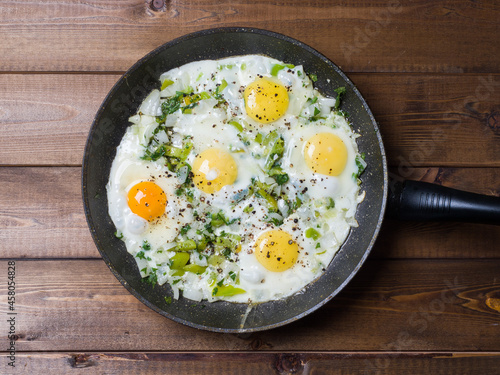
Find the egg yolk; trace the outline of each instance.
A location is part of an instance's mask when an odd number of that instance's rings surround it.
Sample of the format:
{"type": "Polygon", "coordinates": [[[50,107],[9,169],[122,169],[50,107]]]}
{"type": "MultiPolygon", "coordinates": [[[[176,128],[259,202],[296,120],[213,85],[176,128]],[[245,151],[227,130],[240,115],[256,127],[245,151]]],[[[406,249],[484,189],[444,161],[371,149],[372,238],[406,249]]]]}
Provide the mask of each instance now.
{"type": "Polygon", "coordinates": [[[318,133],[309,139],[306,143],[304,149],[304,158],[307,165],[313,172],[330,176],[337,176],[341,174],[347,163],[347,148],[341,138],[331,133],[318,133]]]}
{"type": "Polygon", "coordinates": [[[153,182],[147,181],[143,181],[133,186],[129,191],[127,197],[128,206],[133,213],[149,221],[153,221],[162,215],[165,211],[167,201],[165,193],[158,185],[153,182]]]}
{"type": "Polygon", "coordinates": [[[219,149],[214,148],[210,148],[199,154],[195,159],[192,167],[194,175],[193,180],[197,187],[205,193],[212,194],[223,188],[224,186],[233,184],[237,177],[238,172],[236,163],[232,156],[229,153],[219,149]]]}
{"type": "Polygon", "coordinates": [[[287,90],[282,84],[268,78],[260,78],[248,85],[244,91],[245,105],[248,116],[261,123],[269,123],[277,120],[285,114],[289,104],[289,99],[287,90]]]}
{"type": "Polygon", "coordinates": [[[260,235],[255,244],[255,255],[260,264],[270,271],[277,272],[282,272],[292,267],[296,263],[299,251],[299,247],[289,234],[281,230],[270,230],[260,235]]]}

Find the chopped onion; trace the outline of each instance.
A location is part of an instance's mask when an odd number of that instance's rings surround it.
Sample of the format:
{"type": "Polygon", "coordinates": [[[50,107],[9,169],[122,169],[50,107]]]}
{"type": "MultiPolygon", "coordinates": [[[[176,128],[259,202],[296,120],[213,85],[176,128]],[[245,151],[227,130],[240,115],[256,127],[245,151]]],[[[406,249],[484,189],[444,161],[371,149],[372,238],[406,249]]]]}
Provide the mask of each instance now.
{"type": "Polygon", "coordinates": [[[179,183],[183,184],[186,180],[188,176],[189,171],[188,167],[184,165],[180,168],[179,169],[177,174],[179,181],[179,183]]]}
{"type": "Polygon", "coordinates": [[[191,300],[198,301],[198,302],[202,300],[203,296],[203,295],[202,291],[198,289],[187,288],[183,290],[183,296],[191,300]]]}
{"type": "Polygon", "coordinates": [[[159,90],[153,90],[145,99],[141,105],[139,109],[139,111],[143,113],[144,114],[152,116],[159,116],[162,114],[161,107],[160,98],[160,94],[159,90]]]}

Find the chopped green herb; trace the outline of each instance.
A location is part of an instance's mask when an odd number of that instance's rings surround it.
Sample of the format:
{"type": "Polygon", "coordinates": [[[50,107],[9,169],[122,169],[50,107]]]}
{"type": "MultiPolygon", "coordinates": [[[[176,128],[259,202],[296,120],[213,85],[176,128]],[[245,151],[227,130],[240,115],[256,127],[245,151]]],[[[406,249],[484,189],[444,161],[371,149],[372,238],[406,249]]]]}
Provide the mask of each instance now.
{"type": "Polygon", "coordinates": [[[191,228],[192,227],[188,224],[185,225],[181,228],[180,233],[181,235],[185,235],[191,228]]]}
{"type": "Polygon", "coordinates": [[[314,82],[318,81],[316,80],[318,79],[316,74],[309,74],[309,78],[314,82]]]}
{"type": "Polygon", "coordinates": [[[318,98],[319,97],[314,97],[312,98],[308,98],[306,102],[306,104],[311,105],[311,104],[315,104],[317,102],[318,98]]]}
{"type": "Polygon", "coordinates": [[[157,282],[157,275],[155,271],[154,273],[150,274],[145,278],[142,279],[143,282],[146,282],[154,286],[155,286],[157,282]]]}
{"type": "Polygon", "coordinates": [[[231,254],[232,254],[231,249],[226,247],[222,251],[222,256],[223,254],[226,258],[230,258],[231,254]]]}
{"type": "Polygon", "coordinates": [[[172,302],[172,298],[171,296],[168,296],[164,297],[164,299],[167,304],[171,304],[172,302]]]}
{"type": "Polygon", "coordinates": [[[324,119],[324,117],[320,116],[321,112],[317,107],[314,107],[314,112],[313,116],[309,117],[309,121],[313,122],[318,120],[320,119],[324,119]]]}
{"type": "Polygon", "coordinates": [[[334,208],[335,206],[335,201],[332,199],[334,198],[328,197],[328,204],[326,208],[329,209],[334,208]]]}
{"type": "Polygon", "coordinates": [[[272,176],[274,178],[278,185],[282,185],[289,181],[289,177],[288,174],[284,173],[285,174],[279,174],[272,176]]]}
{"type": "Polygon", "coordinates": [[[353,173],[353,177],[357,179],[359,178],[364,171],[366,166],[366,164],[363,159],[365,159],[361,156],[361,158],[358,154],[355,159],[355,162],[358,169],[356,173],[353,173]]]}
{"type": "Polygon", "coordinates": [[[339,109],[341,101],[341,97],[342,98],[346,91],[345,87],[340,87],[334,90],[337,94],[335,105],[335,108],[336,110],[339,109]]]}
{"type": "Polygon", "coordinates": [[[144,259],[144,260],[146,259],[144,251],[140,250],[142,251],[140,251],[134,256],[139,259],[144,259]]]}
{"type": "Polygon", "coordinates": [[[198,102],[194,102],[186,106],[182,107],[182,113],[189,114],[193,113],[192,112],[191,109],[192,109],[198,105],[200,103],[198,102]]]}

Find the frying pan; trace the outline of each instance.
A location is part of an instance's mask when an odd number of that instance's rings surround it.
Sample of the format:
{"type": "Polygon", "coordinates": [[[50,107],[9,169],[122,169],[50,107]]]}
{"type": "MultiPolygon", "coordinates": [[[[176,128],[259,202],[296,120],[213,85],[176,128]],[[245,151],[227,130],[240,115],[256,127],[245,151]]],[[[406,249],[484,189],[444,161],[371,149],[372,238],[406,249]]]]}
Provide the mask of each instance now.
{"type": "MultiPolygon", "coordinates": [[[[252,28],[216,28],[193,33],[174,40],[156,49],[137,62],[120,78],[105,99],[98,111],[90,131],[85,150],[82,171],[82,189],[85,213],[93,239],[105,262],[116,277],[133,295],[153,310],[177,322],[201,329],[220,332],[249,332],[269,329],[290,323],[314,311],[329,301],[352,279],[368,256],[378,234],[386,207],[389,185],[385,152],[377,124],[367,104],[355,86],[337,66],[317,51],[298,41],[278,33],[252,28]],[[111,164],[118,146],[129,124],[128,118],[137,112],[138,107],[149,92],[158,86],[161,73],[190,62],[245,54],[263,54],[279,60],[303,66],[306,72],[317,74],[315,85],[324,95],[335,97],[334,89],[342,86],[347,89],[340,108],[348,113],[354,130],[362,135],[357,141],[360,151],[365,153],[368,167],[362,176],[362,188],[366,193],[366,199],[359,205],[356,218],[360,226],[352,229],[347,239],[324,273],[312,282],[302,291],[284,299],[253,305],[220,301],[212,303],[206,301],[196,302],[183,298],[166,303],[165,297],[173,294],[169,285],[155,286],[142,282],[135,260],[126,250],[124,243],[114,236],[115,228],[108,214],[106,188],[111,164]]],[[[461,192],[434,191],[442,187],[422,185],[412,182],[394,184],[389,198],[395,208],[389,210],[393,217],[430,219],[436,212],[443,220],[454,216],[464,221],[472,215],[477,220],[499,220],[500,204],[494,197],[483,197],[461,192]]]]}

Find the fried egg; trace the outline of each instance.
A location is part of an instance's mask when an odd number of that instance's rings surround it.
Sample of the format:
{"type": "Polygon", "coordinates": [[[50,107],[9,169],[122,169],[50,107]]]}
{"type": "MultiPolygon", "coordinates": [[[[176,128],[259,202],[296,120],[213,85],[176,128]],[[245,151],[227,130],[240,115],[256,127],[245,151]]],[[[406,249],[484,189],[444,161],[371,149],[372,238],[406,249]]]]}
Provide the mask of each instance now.
{"type": "Polygon", "coordinates": [[[355,134],[345,116],[338,108],[338,99],[325,97],[314,88],[313,82],[302,68],[258,54],[193,62],[161,74],[157,88],[146,97],[123,137],[113,161],[107,187],[109,214],[129,253],[135,257],[140,275],[153,283],[170,284],[174,298],[215,301],[220,300],[244,303],[257,303],[284,298],[300,291],[321,275],[345,240],[351,228],[358,225],[355,219],[356,208],[363,198],[358,178],[366,164],[358,150],[355,134]]]}

